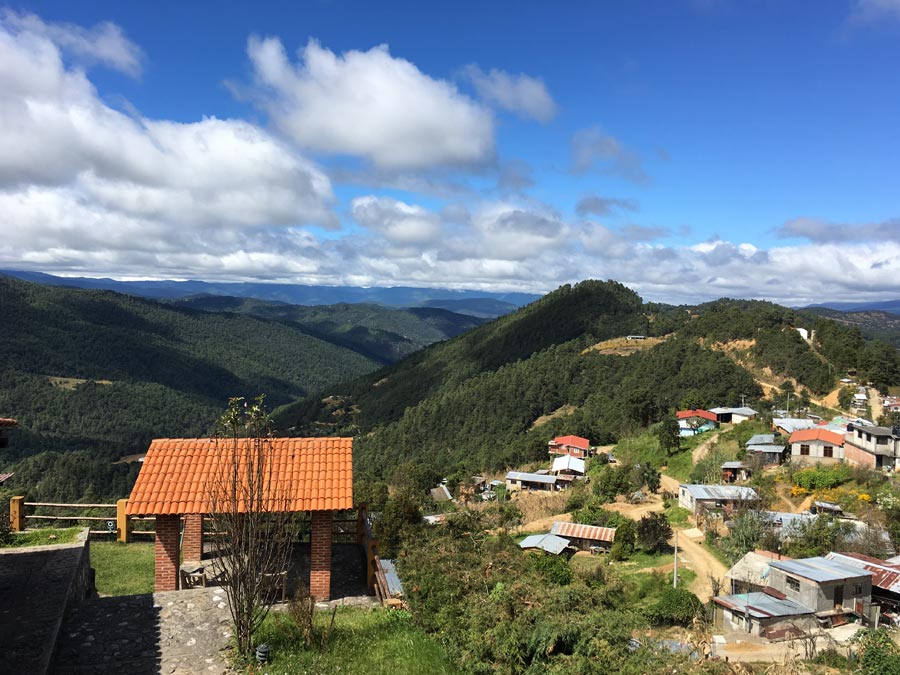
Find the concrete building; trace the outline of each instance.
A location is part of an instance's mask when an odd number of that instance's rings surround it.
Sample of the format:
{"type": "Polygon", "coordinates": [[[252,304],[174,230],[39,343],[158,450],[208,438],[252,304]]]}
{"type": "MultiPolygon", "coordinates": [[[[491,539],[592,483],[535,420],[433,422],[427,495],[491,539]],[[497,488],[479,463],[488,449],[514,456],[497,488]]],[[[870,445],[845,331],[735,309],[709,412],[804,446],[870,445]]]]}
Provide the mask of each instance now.
{"type": "Polygon", "coordinates": [[[727,571],[725,576],[728,583],[731,594],[736,594],[756,592],[761,592],[768,586],[769,566],[773,560],[790,559],[779,554],[763,550],[756,550],[747,553],[727,571]]]}
{"type": "Polygon", "coordinates": [[[568,455],[578,458],[585,458],[590,456],[590,443],[589,439],[572,435],[567,435],[552,439],[548,444],[549,452],[552,455],[568,455]]]}
{"type": "Polygon", "coordinates": [[[557,477],[553,475],[511,471],[506,476],[506,489],[511,492],[518,491],[551,491],[556,489],[557,477]]]}
{"type": "Polygon", "coordinates": [[[776,441],[776,434],[756,434],[748,440],[745,447],[747,452],[753,457],[757,457],[761,458],[762,463],[766,465],[780,465],[784,460],[784,456],[786,448],[784,444],[776,441]]]}
{"type": "Polygon", "coordinates": [[[849,613],[856,613],[861,616],[867,615],[872,593],[872,573],[867,570],[822,557],[815,557],[795,560],[778,560],[770,562],[769,585],[788,599],[810,608],[820,617],[824,617],[849,613]]]}
{"type": "Polygon", "coordinates": [[[831,464],[840,462],[844,460],[844,445],[845,439],[843,434],[836,431],[818,427],[796,431],[790,435],[789,441],[791,449],[791,461],[796,464],[831,464]]]}
{"type": "Polygon", "coordinates": [[[713,601],[716,607],[714,625],[721,630],[743,631],[749,634],[772,639],[791,636],[799,636],[817,627],[814,612],[809,607],[775,594],[770,589],[766,592],[754,592],[714,597],[713,601]]]}
{"type": "Polygon", "coordinates": [[[856,424],[849,424],[845,441],[845,457],[848,462],[869,468],[893,471],[900,465],[900,427],[861,426],[856,424]]]}

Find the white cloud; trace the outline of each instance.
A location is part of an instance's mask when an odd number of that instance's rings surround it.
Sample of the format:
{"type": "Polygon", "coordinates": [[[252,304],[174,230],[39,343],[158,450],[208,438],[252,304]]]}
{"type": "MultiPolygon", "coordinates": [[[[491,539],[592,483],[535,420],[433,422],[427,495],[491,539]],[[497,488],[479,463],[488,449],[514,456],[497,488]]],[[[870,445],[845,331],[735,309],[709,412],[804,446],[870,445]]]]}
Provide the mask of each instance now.
{"type": "Polygon", "coordinates": [[[494,152],[493,123],[490,113],[459,92],[453,84],[429,77],[408,61],[393,57],[385,45],[363,51],[349,51],[339,56],[312,40],[299,52],[296,66],[290,62],[278,38],[250,38],[248,43],[248,54],[253,65],[262,104],[277,127],[302,146],[321,152],[359,156],[369,159],[380,168],[397,170],[446,165],[472,165],[491,160],[494,152]]]}
{"type": "Polygon", "coordinates": [[[637,201],[632,199],[610,198],[606,198],[594,195],[589,195],[579,200],[576,206],[576,213],[581,216],[592,214],[598,216],[603,216],[611,213],[616,210],[638,211],[639,207],[637,201]]]}
{"type": "Polygon", "coordinates": [[[440,217],[419,206],[410,205],[398,200],[383,197],[366,196],[353,199],[351,205],[352,215],[357,222],[370,230],[381,233],[389,241],[400,244],[418,244],[433,243],[440,234],[440,217]]]}
{"type": "Polygon", "coordinates": [[[775,230],[776,235],[782,238],[800,238],[815,242],[840,242],[892,240],[900,243],[900,218],[896,218],[874,223],[846,223],[842,224],[828,223],[817,219],[805,217],[800,217],[788,221],[780,227],[775,230]]]}
{"type": "Polygon", "coordinates": [[[481,98],[491,104],[514,113],[523,118],[533,119],[543,123],[549,122],[557,114],[558,106],[548,92],[542,80],[524,74],[514,75],[498,69],[491,69],[487,74],[476,65],[472,64],[463,69],[463,76],[470,81],[481,98]]]}
{"type": "MultiPolygon", "coordinates": [[[[154,270],[169,267],[160,257],[190,250],[223,254],[228,246],[262,246],[264,242],[250,230],[315,224],[332,227],[337,221],[330,208],[333,198],[330,181],[322,171],[265,131],[244,121],[209,118],[189,124],[126,115],[105,105],[81,68],[67,66],[57,39],[70,50],[80,30],[48,26],[36,18],[5,14],[0,22],[0,154],[0,212],[3,218],[5,244],[0,254],[6,267],[18,260],[83,266],[107,260],[106,269],[141,263],[154,270]]],[[[101,41],[95,56],[126,67],[129,61],[101,41]]],[[[98,35],[122,35],[118,29],[105,25],[98,35]]]]}
{"type": "Polygon", "coordinates": [[[649,177],[644,170],[641,158],[635,151],[629,148],[616,138],[603,132],[598,126],[576,131],[571,140],[572,162],[572,171],[577,174],[583,174],[593,170],[618,176],[635,183],[644,184],[649,182],[649,177]]]}
{"type": "Polygon", "coordinates": [[[120,27],[110,22],[103,22],[89,29],[72,24],[46,23],[34,14],[19,13],[9,9],[2,9],[0,13],[0,21],[7,31],[17,34],[46,38],[84,65],[101,64],[135,77],[141,74],[141,51],[136,45],[126,38],[120,27]]]}

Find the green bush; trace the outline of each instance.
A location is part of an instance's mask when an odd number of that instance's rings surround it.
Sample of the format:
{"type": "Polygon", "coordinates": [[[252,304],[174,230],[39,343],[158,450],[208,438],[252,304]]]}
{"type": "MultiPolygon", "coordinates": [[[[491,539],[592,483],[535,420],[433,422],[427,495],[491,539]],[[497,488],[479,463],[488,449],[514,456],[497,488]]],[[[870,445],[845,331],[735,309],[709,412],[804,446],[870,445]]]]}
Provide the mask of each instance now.
{"type": "Polygon", "coordinates": [[[656,604],[648,608],[648,618],[654,625],[689,625],[702,609],[702,604],[696,596],[685,588],[674,588],[666,586],[656,604]]]}
{"type": "Polygon", "coordinates": [[[831,466],[819,466],[800,470],[793,473],[792,479],[795,485],[799,486],[811,491],[831,489],[849,481],[852,477],[852,471],[850,467],[842,464],[831,466]]]}
{"type": "Polygon", "coordinates": [[[557,585],[563,586],[568,585],[572,581],[574,574],[566,559],[558,556],[537,554],[532,556],[532,566],[547,580],[557,585]]]}

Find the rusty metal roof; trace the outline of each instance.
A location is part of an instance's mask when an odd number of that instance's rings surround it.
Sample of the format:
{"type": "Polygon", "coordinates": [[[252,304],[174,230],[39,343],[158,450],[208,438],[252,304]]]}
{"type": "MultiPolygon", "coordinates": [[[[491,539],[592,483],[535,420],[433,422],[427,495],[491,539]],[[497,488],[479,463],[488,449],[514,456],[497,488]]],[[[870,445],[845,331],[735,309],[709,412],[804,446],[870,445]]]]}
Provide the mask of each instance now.
{"type": "Polygon", "coordinates": [[[850,552],[838,553],[832,552],[827,554],[826,558],[848,565],[861,568],[872,573],[872,586],[878,588],[900,594],[900,564],[895,564],[862,554],[850,552]]]}
{"type": "Polygon", "coordinates": [[[612,542],[615,534],[616,528],[602,527],[559,521],[555,521],[551,529],[551,533],[555,535],[579,539],[607,542],[612,542]]]}

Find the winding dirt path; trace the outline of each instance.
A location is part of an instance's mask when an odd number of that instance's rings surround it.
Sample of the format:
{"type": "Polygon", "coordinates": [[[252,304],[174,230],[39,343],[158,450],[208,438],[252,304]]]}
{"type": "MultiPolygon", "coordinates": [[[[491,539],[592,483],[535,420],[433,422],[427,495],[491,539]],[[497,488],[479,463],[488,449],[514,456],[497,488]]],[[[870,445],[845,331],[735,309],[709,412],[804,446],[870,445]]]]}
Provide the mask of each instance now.
{"type": "MultiPolygon", "coordinates": [[[[696,578],[687,587],[705,604],[712,596],[712,587],[710,581],[710,577],[724,580],[727,569],[718,559],[698,542],[688,537],[683,531],[679,531],[678,541],[679,551],[679,564],[693,570],[696,574],[696,578]]],[[[670,542],[674,544],[674,538],[670,542]]]]}
{"type": "Polygon", "coordinates": [[[709,450],[717,441],[721,430],[710,433],[708,438],[698,445],[692,452],[692,462],[695,464],[706,455],[709,450]]]}

